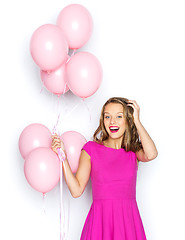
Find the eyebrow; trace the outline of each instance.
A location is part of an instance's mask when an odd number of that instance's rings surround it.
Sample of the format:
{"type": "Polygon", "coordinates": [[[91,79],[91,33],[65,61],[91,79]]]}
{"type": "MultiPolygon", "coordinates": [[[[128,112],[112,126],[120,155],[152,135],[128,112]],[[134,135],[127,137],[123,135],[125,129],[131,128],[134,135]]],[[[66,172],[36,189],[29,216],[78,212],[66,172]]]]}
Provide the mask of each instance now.
{"type": "MultiPolygon", "coordinates": [[[[107,113],[109,114],[109,112],[104,112],[104,114],[107,113]]],[[[122,112],[117,112],[117,114],[120,113],[124,113],[122,112]]]]}

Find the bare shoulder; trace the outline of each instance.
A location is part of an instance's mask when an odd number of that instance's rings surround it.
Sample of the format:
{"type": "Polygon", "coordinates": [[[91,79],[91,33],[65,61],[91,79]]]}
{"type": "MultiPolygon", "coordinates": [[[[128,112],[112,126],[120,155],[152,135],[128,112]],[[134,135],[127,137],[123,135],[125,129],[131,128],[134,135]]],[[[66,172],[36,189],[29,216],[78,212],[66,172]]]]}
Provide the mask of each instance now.
{"type": "Polygon", "coordinates": [[[90,156],[86,151],[87,150],[82,149],[81,153],[80,158],[82,157],[83,158],[90,158],[88,159],[92,158],[90,156]]]}

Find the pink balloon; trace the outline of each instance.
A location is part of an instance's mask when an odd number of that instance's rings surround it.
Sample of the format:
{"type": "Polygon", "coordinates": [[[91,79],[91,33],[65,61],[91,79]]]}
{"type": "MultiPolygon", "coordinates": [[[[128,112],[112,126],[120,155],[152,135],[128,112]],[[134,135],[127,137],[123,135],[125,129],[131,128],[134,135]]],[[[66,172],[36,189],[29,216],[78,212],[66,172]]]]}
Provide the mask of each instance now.
{"type": "Polygon", "coordinates": [[[91,16],[89,12],[86,8],[79,4],[71,4],[67,6],[60,12],[60,13],[57,20],[57,24],[64,32],[66,36],[69,46],[69,48],[73,49],[77,49],[83,46],[89,39],[92,33],[93,25],[92,17],[91,16]]]}
{"type": "Polygon", "coordinates": [[[19,149],[22,156],[25,159],[26,156],[33,150],[40,147],[46,147],[50,148],[51,146],[52,139],[51,138],[51,133],[49,129],[45,126],[41,124],[35,123],[27,126],[22,132],[19,138],[19,149]]]}
{"type": "Polygon", "coordinates": [[[67,64],[66,70],[67,76],[67,82],[68,86],[73,93],[78,96],[82,98],[85,98],[90,96],[94,94],[98,89],[99,88],[102,81],[102,68],[100,63],[96,57],[92,54],[87,52],[79,52],[73,56],[67,64]]]}
{"type": "Polygon", "coordinates": [[[44,194],[44,193],[48,192],[54,188],[57,184],[59,180],[60,176],[60,165],[59,160],[56,154],[49,148],[37,148],[32,151],[26,158],[24,166],[24,170],[25,176],[29,184],[36,190],[44,194]]]}
{"type": "Polygon", "coordinates": [[[36,64],[43,70],[47,71],[51,71],[56,69],[60,67],[67,59],[68,48],[68,44],[65,36],[61,29],[57,26],[52,24],[46,24],[41,26],[33,33],[30,44],[30,49],[32,57],[36,64]]]}
{"type": "Polygon", "coordinates": [[[61,135],[61,138],[64,144],[67,156],[67,158],[69,162],[72,172],[74,173],[76,172],[78,168],[80,155],[81,153],[81,149],[87,141],[86,140],[84,136],[79,133],[75,131],[67,131],[61,135]]]}
{"type": "Polygon", "coordinates": [[[49,73],[45,71],[41,70],[40,72],[41,78],[43,82],[43,83],[47,89],[49,91],[55,94],[60,96],[62,94],[66,93],[69,89],[67,85],[66,78],[66,74],[65,69],[66,67],[64,63],[61,67],[56,70],[49,73]]]}

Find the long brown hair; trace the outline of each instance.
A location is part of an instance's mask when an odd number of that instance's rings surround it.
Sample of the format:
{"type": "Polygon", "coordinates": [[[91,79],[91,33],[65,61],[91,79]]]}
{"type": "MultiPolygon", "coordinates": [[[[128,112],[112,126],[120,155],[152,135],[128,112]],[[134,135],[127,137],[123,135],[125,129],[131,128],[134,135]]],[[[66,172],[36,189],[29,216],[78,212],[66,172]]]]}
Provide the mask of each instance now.
{"type": "Polygon", "coordinates": [[[127,151],[131,151],[136,152],[143,148],[138,134],[137,129],[134,123],[133,111],[134,111],[132,107],[127,105],[128,103],[128,99],[119,97],[113,97],[109,99],[108,99],[102,108],[101,113],[99,124],[99,125],[95,132],[92,139],[98,143],[103,144],[103,140],[104,142],[109,136],[105,128],[104,121],[104,112],[106,105],[108,105],[110,103],[118,103],[122,105],[123,107],[124,116],[126,120],[126,128],[124,133],[121,147],[125,149],[127,151]]]}

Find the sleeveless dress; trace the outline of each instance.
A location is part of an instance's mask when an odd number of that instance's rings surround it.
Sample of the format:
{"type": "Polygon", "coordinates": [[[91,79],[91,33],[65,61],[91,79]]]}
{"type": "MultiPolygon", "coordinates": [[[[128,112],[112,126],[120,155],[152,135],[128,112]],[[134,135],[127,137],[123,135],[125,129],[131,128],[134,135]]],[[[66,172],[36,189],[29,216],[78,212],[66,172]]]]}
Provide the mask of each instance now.
{"type": "Polygon", "coordinates": [[[92,191],[93,201],[85,222],[80,239],[83,240],[146,240],[144,229],[136,201],[136,188],[137,168],[138,170],[136,155],[133,151],[126,152],[123,148],[119,149],[113,149],[97,143],[94,141],[89,141],[82,148],[91,156],[91,173],[92,191]]]}

